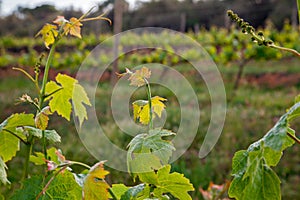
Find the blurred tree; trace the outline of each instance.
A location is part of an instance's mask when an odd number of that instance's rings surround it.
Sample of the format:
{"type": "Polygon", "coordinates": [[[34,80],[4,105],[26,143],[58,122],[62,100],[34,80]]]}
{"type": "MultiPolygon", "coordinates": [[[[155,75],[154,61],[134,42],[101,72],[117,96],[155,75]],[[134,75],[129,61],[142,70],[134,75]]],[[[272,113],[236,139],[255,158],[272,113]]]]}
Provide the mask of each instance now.
{"type": "MultiPolygon", "coordinates": [[[[151,26],[168,28],[176,30],[190,30],[199,27],[204,27],[208,28],[214,25],[219,26],[229,25],[225,14],[227,9],[232,9],[243,18],[251,23],[255,27],[264,26],[266,19],[271,19],[277,28],[282,28],[283,21],[287,18],[296,24],[295,15],[291,10],[296,9],[296,0],[250,0],[246,1],[242,0],[154,0],[147,1],[139,0],[134,8],[123,14],[123,30],[139,27],[151,26]],[[183,22],[185,22],[185,27],[181,27],[183,22]]],[[[18,36],[33,36],[41,27],[44,22],[53,20],[57,14],[64,15],[67,19],[71,16],[79,16],[83,13],[71,7],[63,11],[57,10],[53,5],[42,5],[35,8],[28,8],[20,7],[10,15],[0,19],[1,26],[0,35],[12,34],[18,36]]],[[[107,17],[113,20],[113,16],[114,10],[113,5],[115,0],[106,0],[98,4],[97,8],[91,13],[91,16],[96,16],[105,12],[107,17]]],[[[105,22],[95,21],[86,25],[85,33],[93,33],[98,34],[106,32],[112,32],[112,27],[105,22]]]]}

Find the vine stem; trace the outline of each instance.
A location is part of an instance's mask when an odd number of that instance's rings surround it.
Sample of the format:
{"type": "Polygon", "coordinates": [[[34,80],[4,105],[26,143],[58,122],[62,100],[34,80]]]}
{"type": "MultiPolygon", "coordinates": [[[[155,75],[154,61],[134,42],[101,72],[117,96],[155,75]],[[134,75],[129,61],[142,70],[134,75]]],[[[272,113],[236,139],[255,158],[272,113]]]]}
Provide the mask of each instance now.
{"type": "Polygon", "coordinates": [[[88,169],[92,168],[88,165],[84,163],[75,161],[69,161],[70,164],[69,165],[75,164],[78,165],[82,166],[88,169]]]}
{"type": "Polygon", "coordinates": [[[297,56],[298,57],[300,57],[300,53],[294,49],[292,49],[284,47],[278,46],[274,44],[269,45],[270,47],[280,50],[289,52],[297,56]]]}
{"type": "Polygon", "coordinates": [[[287,135],[292,139],[299,144],[300,144],[300,140],[295,136],[291,134],[288,132],[287,131],[287,135]]]}
{"type": "MultiPolygon", "coordinates": [[[[39,107],[41,111],[44,102],[45,96],[45,92],[46,84],[48,80],[48,77],[50,66],[51,65],[55,50],[57,44],[57,40],[56,40],[51,47],[47,60],[45,66],[44,76],[43,77],[42,84],[39,97],[39,107]]],[[[43,150],[45,159],[47,159],[47,152],[46,143],[45,132],[43,129],[42,134],[43,150]]]]}
{"type": "Polygon", "coordinates": [[[149,112],[150,118],[149,125],[149,129],[153,129],[153,115],[152,106],[151,97],[152,99],[151,94],[151,90],[150,85],[147,79],[145,77],[144,80],[146,84],[147,88],[147,92],[149,105],[149,112]]]}
{"type": "Polygon", "coordinates": [[[29,173],[29,168],[30,154],[31,156],[34,140],[34,139],[32,136],[26,144],[25,143],[26,147],[26,151],[25,164],[24,171],[23,180],[27,178],[29,173]]]}
{"type": "Polygon", "coordinates": [[[41,108],[43,103],[44,103],[45,95],[45,90],[46,84],[48,80],[48,76],[50,67],[50,65],[52,62],[53,57],[57,43],[56,41],[51,47],[46,63],[45,68],[42,84],[40,92],[39,105],[40,109],[41,108]]]}

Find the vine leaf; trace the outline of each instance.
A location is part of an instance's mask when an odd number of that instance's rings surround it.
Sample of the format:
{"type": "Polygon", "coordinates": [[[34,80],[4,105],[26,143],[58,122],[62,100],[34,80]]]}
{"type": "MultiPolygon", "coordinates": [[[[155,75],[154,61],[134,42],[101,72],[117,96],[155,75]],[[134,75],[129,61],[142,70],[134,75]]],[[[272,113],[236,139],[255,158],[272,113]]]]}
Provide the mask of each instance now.
{"type": "Polygon", "coordinates": [[[47,106],[41,110],[42,111],[38,113],[35,118],[35,123],[36,127],[42,130],[45,130],[47,128],[49,119],[49,115],[53,114],[52,113],[49,106],[47,106]]]}
{"type": "Polygon", "coordinates": [[[49,105],[52,112],[56,112],[63,117],[69,121],[72,108],[70,100],[72,100],[74,113],[78,117],[80,125],[81,126],[84,120],[88,118],[86,110],[84,104],[91,106],[91,104],[83,87],[79,85],[77,80],[69,76],[65,75],[59,73],[56,77],[56,82],[51,81],[46,84],[46,94],[49,95],[45,100],[49,100],[49,105]]]}
{"type": "MultiPolygon", "coordinates": [[[[130,85],[136,86],[138,87],[142,86],[147,83],[146,82],[145,79],[149,79],[151,75],[151,71],[147,68],[146,67],[142,67],[140,70],[136,70],[133,74],[133,72],[130,73],[130,76],[128,80],[130,81],[130,85]]],[[[126,70],[130,72],[128,69],[126,70]]]]}
{"type": "MultiPolygon", "coordinates": [[[[68,171],[64,171],[64,172],[59,174],[51,183],[47,189],[44,195],[43,195],[38,199],[51,200],[58,199],[67,200],[69,199],[80,200],[82,195],[81,188],[76,182],[72,173],[68,171]]],[[[47,177],[45,181],[43,176],[33,176],[32,178],[28,179],[26,179],[23,183],[23,189],[19,190],[16,191],[11,199],[14,200],[19,200],[36,199],[37,195],[42,191],[44,186],[43,184],[47,183],[51,177],[47,177]]]]}
{"type": "MultiPolygon", "coordinates": [[[[35,152],[34,154],[36,155],[30,155],[30,161],[34,163],[36,165],[44,165],[46,162],[44,155],[44,153],[40,152],[35,152]]],[[[56,148],[52,147],[49,149],[47,149],[48,160],[50,160],[57,164],[61,164],[58,157],[58,152],[59,152],[56,148]]]]}
{"type": "Polygon", "coordinates": [[[13,133],[18,136],[17,130],[17,126],[18,127],[29,125],[30,126],[34,126],[34,118],[33,120],[34,114],[29,114],[21,113],[19,114],[13,114],[0,124],[0,157],[2,157],[3,161],[6,162],[12,159],[16,154],[16,153],[19,149],[19,139],[12,134],[13,133]]]}
{"type": "Polygon", "coordinates": [[[5,163],[4,162],[0,156],[0,180],[4,185],[9,184],[10,184],[9,180],[7,179],[7,175],[6,171],[7,167],[5,163]]]}
{"type": "Polygon", "coordinates": [[[60,26],[64,23],[67,23],[69,21],[65,19],[64,16],[57,16],[53,22],[54,23],[60,26]]]}
{"type": "Polygon", "coordinates": [[[149,130],[149,134],[140,134],[134,137],[128,145],[127,161],[130,171],[134,172],[138,171],[143,172],[151,171],[159,168],[163,165],[167,164],[172,154],[175,149],[171,141],[166,140],[165,137],[173,136],[176,134],[168,130],[162,129],[155,129],[149,130]]]}
{"type": "Polygon", "coordinates": [[[96,163],[89,171],[85,179],[83,189],[83,195],[84,199],[89,200],[89,199],[98,200],[107,200],[109,196],[108,190],[109,186],[105,181],[104,179],[107,174],[109,174],[109,172],[105,170],[103,165],[105,161],[101,161],[101,162],[96,163]]]}
{"type": "MultiPolygon", "coordinates": [[[[135,121],[139,120],[141,123],[146,125],[148,124],[150,120],[149,107],[149,102],[145,100],[138,100],[132,103],[133,107],[133,116],[135,121]]],[[[166,106],[164,106],[166,105],[162,102],[167,100],[166,99],[158,96],[156,96],[151,98],[152,108],[154,113],[159,117],[161,117],[161,115],[166,106]]],[[[155,118],[155,115],[153,115],[153,118],[155,118]]]]}
{"type": "Polygon", "coordinates": [[[155,188],[153,190],[154,197],[161,198],[162,198],[164,194],[169,193],[175,197],[181,200],[192,200],[191,196],[187,193],[190,191],[194,191],[193,185],[190,183],[189,179],[185,178],[183,174],[180,174],[176,172],[170,173],[171,165],[167,165],[157,171],[157,173],[153,172],[150,172],[139,174],[139,178],[141,181],[146,183],[155,185],[155,188]]]}
{"type": "Polygon", "coordinates": [[[47,49],[48,47],[49,49],[49,45],[53,44],[55,41],[55,39],[57,36],[58,35],[57,26],[50,24],[46,23],[48,24],[45,24],[41,30],[36,34],[36,37],[40,35],[42,35],[42,38],[47,49]]]}
{"type": "Polygon", "coordinates": [[[81,26],[84,24],[80,23],[80,22],[77,18],[73,17],[72,17],[69,22],[65,24],[64,29],[66,35],[69,34],[75,36],[79,38],[83,38],[81,36],[81,26]]]}
{"type": "Polygon", "coordinates": [[[112,184],[111,190],[117,199],[121,199],[121,197],[129,188],[123,184],[112,184]]]}
{"type": "Polygon", "coordinates": [[[271,168],[273,166],[277,165],[285,149],[293,145],[295,141],[287,135],[288,132],[293,135],[296,133],[289,127],[289,123],[297,116],[300,114],[300,101],[291,107],[279,120],[271,130],[260,140],[250,145],[247,150],[238,151],[235,155],[232,162],[232,174],[234,177],[229,189],[229,196],[238,200],[241,199],[257,199],[272,200],[281,199],[280,188],[280,180],[271,168]]]}
{"type": "MultiPolygon", "coordinates": [[[[138,198],[136,199],[140,199],[142,198],[137,196],[145,189],[146,185],[144,184],[139,184],[139,185],[132,187],[128,189],[125,192],[121,197],[120,200],[130,200],[134,198],[134,199],[138,198]]],[[[148,194],[149,196],[149,193],[148,194]]]]}
{"type": "MultiPolygon", "coordinates": [[[[61,142],[61,138],[59,134],[54,130],[46,130],[44,131],[45,135],[45,138],[51,142],[55,143],[59,143],[61,142]]],[[[32,127],[28,126],[24,126],[23,128],[22,126],[22,132],[26,134],[31,135],[38,138],[42,138],[42,130],[32,127]]]]}
{"type": "Polygon", "coordinates": [[[46,163],[44,154],[41,152],[35,152],[34,154],[36,155],[30,155],[30,161],[34,163],[36,165],[44,165],[46,163]]]}
{"type": "Polygon", "coordinates": [[[10,160],[15,156],[17,151],[19,151],[20,146],[19,141],[20,140],[11,134],[7,132],[2,132],[4,133],[0,133],[0,155],[3,159],[4,162],[6,162],[10,160]]]}

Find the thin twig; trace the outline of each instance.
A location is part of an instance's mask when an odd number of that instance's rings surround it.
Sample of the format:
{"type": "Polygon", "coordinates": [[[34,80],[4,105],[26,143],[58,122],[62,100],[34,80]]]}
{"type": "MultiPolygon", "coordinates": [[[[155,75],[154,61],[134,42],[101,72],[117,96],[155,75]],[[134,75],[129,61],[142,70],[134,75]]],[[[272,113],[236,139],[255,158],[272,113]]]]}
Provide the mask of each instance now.
{"type": "Polygon", "coordinates": [[[289,52],[297,56],[298,57],[300,57],[300,54],[297,50],[289,48],[278,46],[274,44],[272,44],[268,46],[270,46],[270,47],[280,50],[289,52]]]}

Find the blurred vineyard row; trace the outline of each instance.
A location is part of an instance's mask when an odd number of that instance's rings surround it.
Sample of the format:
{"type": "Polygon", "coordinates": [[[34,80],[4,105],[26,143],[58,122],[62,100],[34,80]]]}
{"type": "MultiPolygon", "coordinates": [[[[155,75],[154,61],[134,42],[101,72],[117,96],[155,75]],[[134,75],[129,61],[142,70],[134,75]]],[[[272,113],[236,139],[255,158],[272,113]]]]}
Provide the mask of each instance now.
{"type": "MultiPolygon", "coordinates": [[[[242,62],[246,60],[267,60],[278,59],[291,56],[290,54],[281,52],[270,48],[265,48],[249,41],[249,37],[242,33],[234,27],[229,29],[213,27],[210,30],[202,29],[196,34],[191,32],[187,34],[201,45],[210,55],[217,64],[227,64],[231,62],[242,62]]],[[[125,64],[129,63],[132,64],[153,63],[153,62],[172,65],[189,60],[196,60],[199,54],[193,49],[188,49],[183,52],[184,58],[168,52],[174,52],[174,48],[180,48],[186,46],[185,41],[180,39],[180,36],[176,37],[168,37],[167,32],[162,32],[162,37],[157,37],[153,38],[151,34],[145,33],[140,35],[134,34],[126,34],[126,37],[121,37],[119,49],[121,53],[130,47],[138,47],[141,42],[146,45],[152,45],[154,40],[158,44],[166,43],[163,41],[159,41],[168,38],[170,46],[161,47],[167,50],[157,49],[153,49],[146,51],[140,51],[128,53],[119,57],[119,60],[125,64]]],[[[19,66],[19,67],[28,66],[34,66],[40,54],[47,51],[42,43],[41,38],[18,38],[10,36],[1,37],[0,46],[0,67],[19,66]]],[[[65,69],[76,70],[91,50],[99,44],[113,35],[106,34],[97,36],[92,34],[84,37],[81,41],[70,37],[60,42],[59,52],[55,54],[55,58],[53,63],[53,67],[59,69],[65,69]]],[[[274,41],[279,45],[300,50],[300,39],[299,31],[295,29],[287,22],[281,31],[278,31],[272,27],[272,24],[267,25],[266,28],[262,29],[266,37],[274,41]]],[[[107,47],[105,47],[99,57],[102,63],[107,64],[111,62],[113,43],[106,42],[107,47]]],[[[97,61],[95,63],[90,66],[97,66],[97,61]]]]}

